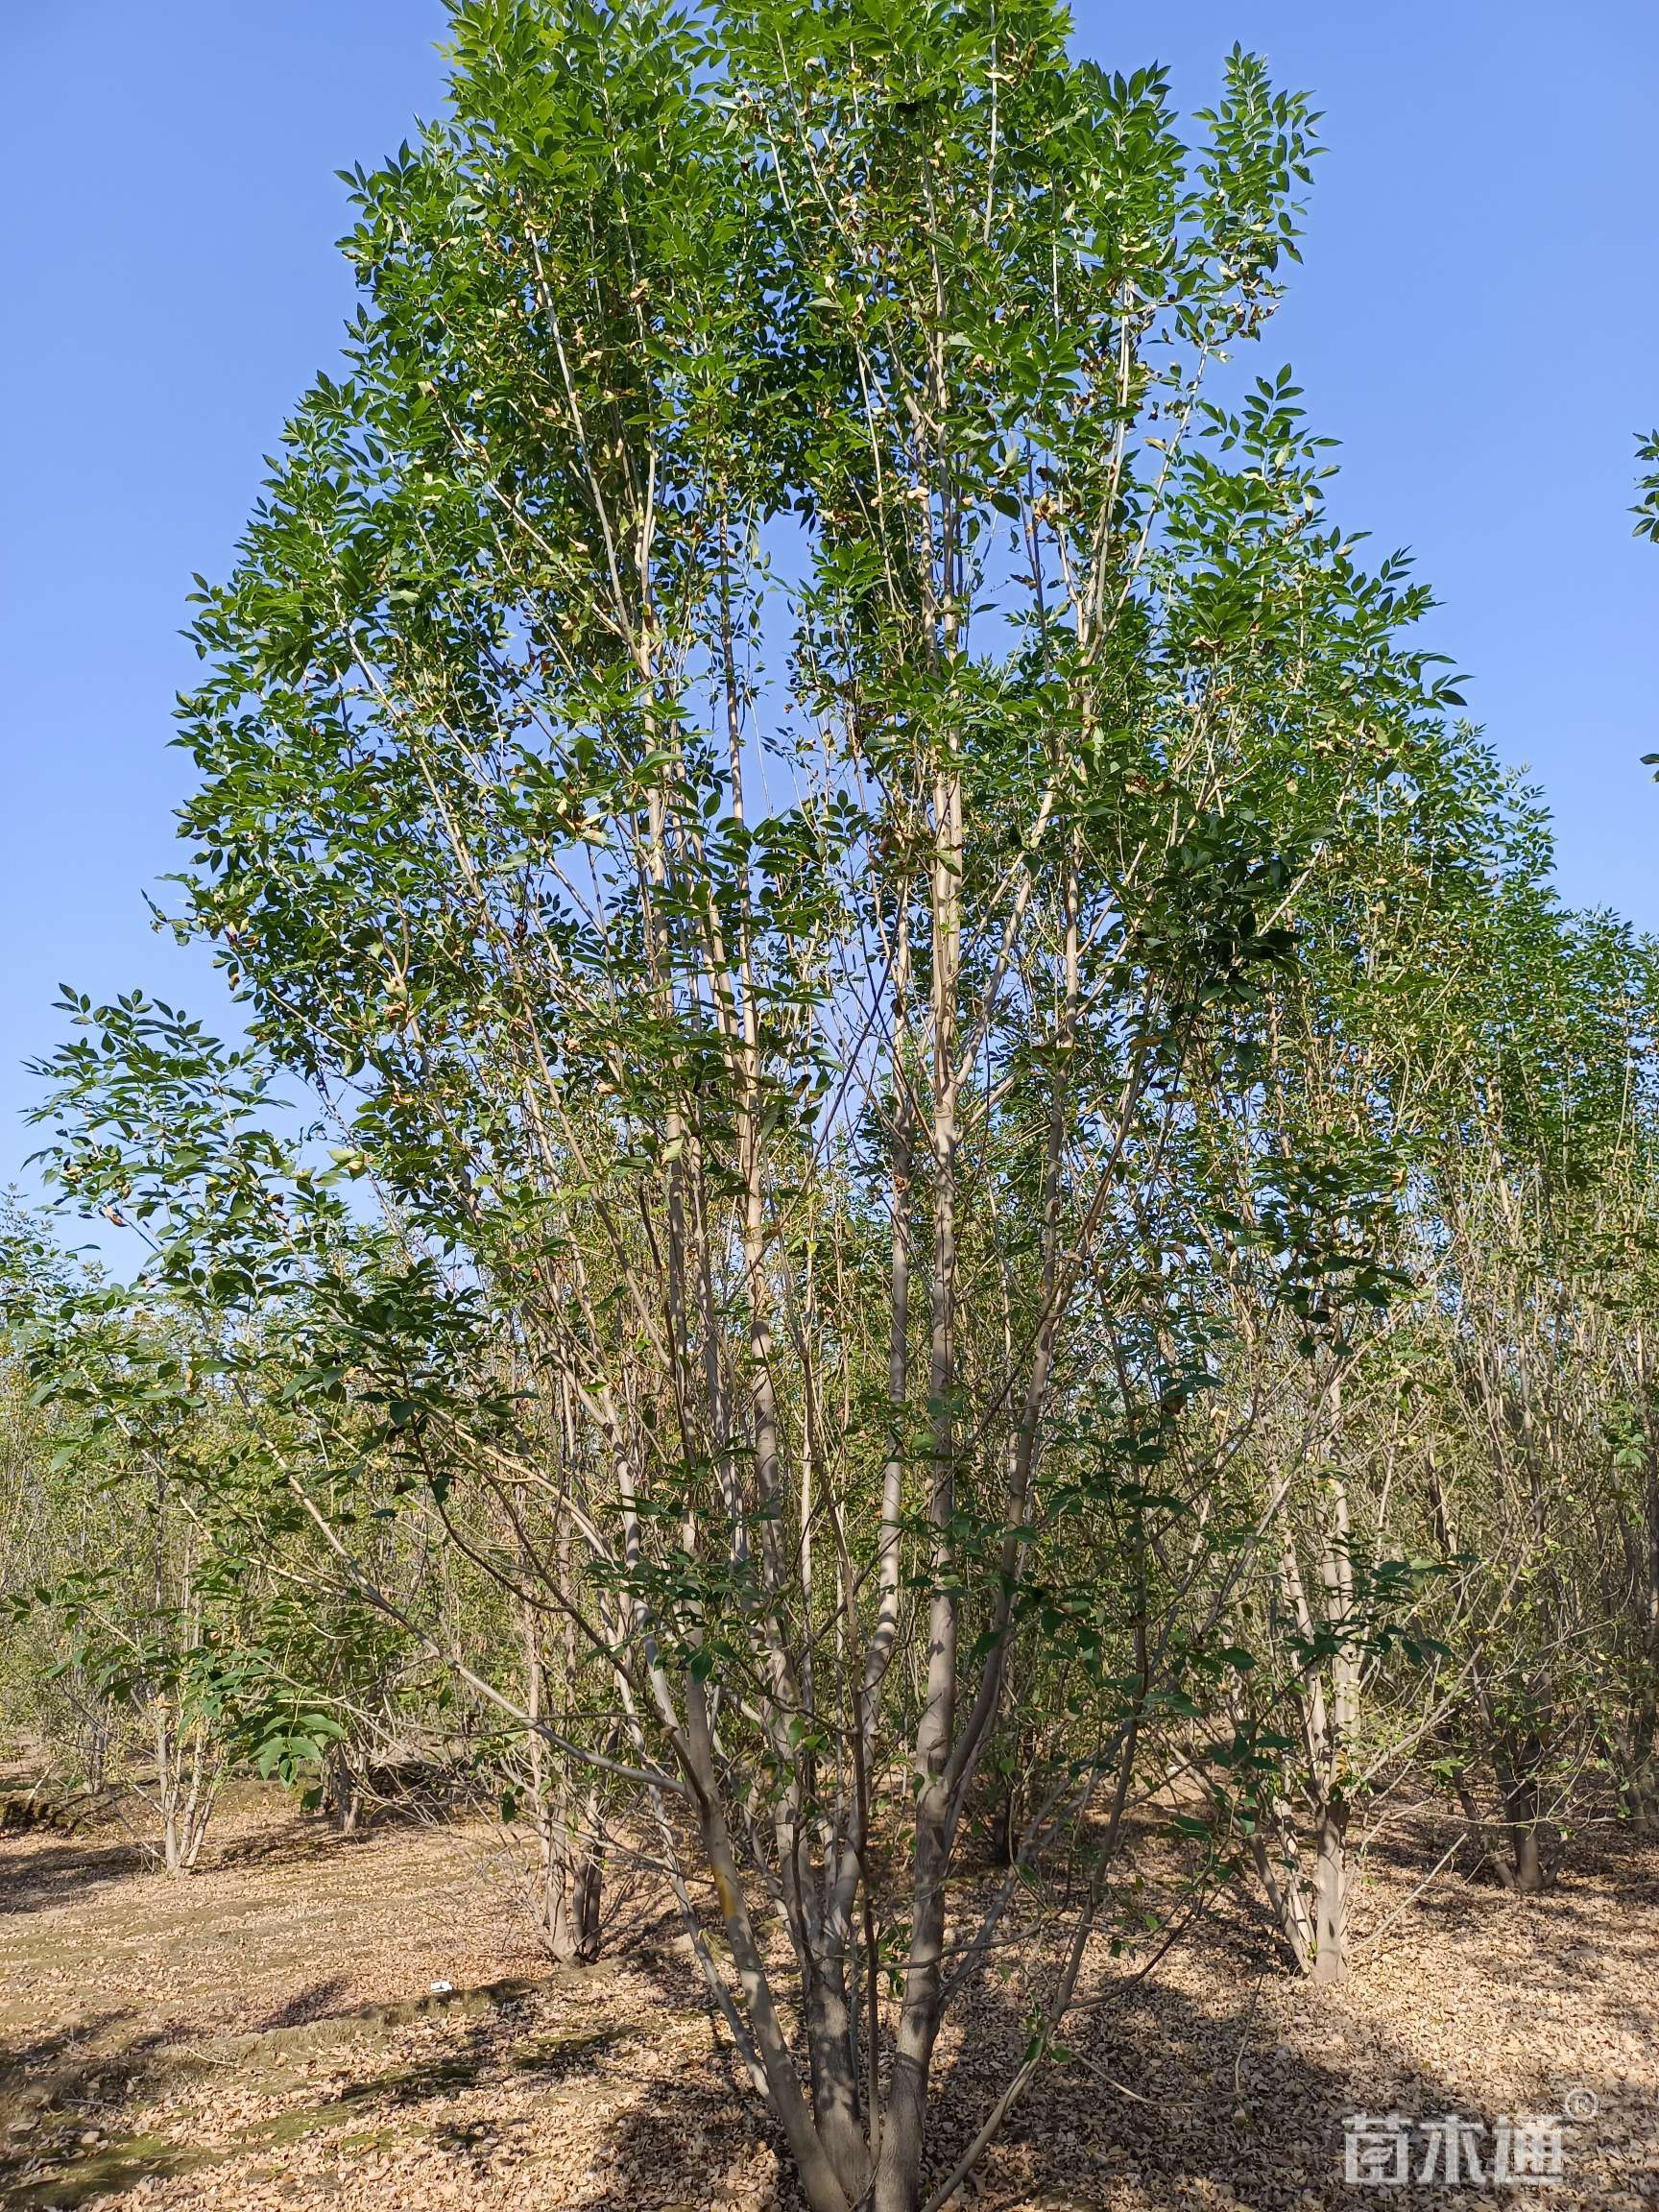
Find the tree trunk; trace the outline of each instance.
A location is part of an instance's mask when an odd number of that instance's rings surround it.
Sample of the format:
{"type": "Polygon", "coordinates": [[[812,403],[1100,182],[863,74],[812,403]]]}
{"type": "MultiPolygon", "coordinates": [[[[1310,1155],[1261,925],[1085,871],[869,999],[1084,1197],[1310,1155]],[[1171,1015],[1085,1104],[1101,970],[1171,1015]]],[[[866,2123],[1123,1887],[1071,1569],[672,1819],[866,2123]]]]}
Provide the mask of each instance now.
{"type": "Polygon", "coordinates": [[[1314,1882],[1314,1945],[1310,1966],[1310,1978],[1317,1984],[1335,1984],[1347,1982],[1351,1972],[1347,1942],[1348,1872],[1345,1847],[1348,1812],[1345,1804],[1338,1800],[1325,1805],[1317,1821],[1314,1882]]]}
{"type": "Polygon", "coordinates": [[[935,772],[933,821],[938,845],[931,883],[934,945],[931,983],[934,1179],[929,1373],[930,1444],[928,1516],[933,1587],[928,1605],[925,1700],[914,1745],[917,1791],[913,1844],[912,1928],[873,2200],[875,2212],[913,2212],[920,2196],[930,2064],[940,2021],[947,1913],[946,1875],[950,1850],[948,1768],[956,1734],[958,1618],[952,1573],[956,1437],[952,1400],[956,1378],[957,998],[961,926],[962,779],[955,764],[935,772]]]}
{"type": "Polygon", "coordinates": [[[180,1728],[174,1707],[163,1697],[156,1699],[154,1712],[157,1801],[161,1818],[160,1855],[165,1871],[178,1878],[194,1870],[225,1770],[210,1755],[205,1726],[198,1719],[185,1732],[180,1728]]]}
{"type": "Polygon", "coordinates": [[[531,1885],[530,1911],[537,1937],[549,1956],[563,1962],[589,1961],[598,1956],[604,1870],[592,1842],[597,1808],[595,1793],[589,1792],[583,1820],[577,1819],[569,1778],[562,1762],[550,1759],[542,1730],[545,1707],[545,1677],[539,1628],[533,1608],[527,1602],[520,1611],[525,1671],[526,1752],[529,1777],[530,1815],[535,1840],[535,1863],[531,1885]]]}
{"type": "Polygon", "coordinates": [[[359,1779],[345,1752],[337,1744],[330,1749],[325,1762],[324,1790],[325,1808],[331,1822],[343,1838],[352,1838],[357,1832],[362,1807],[362,1791],[359,1779]]]}
{"type": "Polygon", "coordinates": [[[1540,1846],[1537,1790],[1529,1779],[1511,1779],[1504,1791],[1505,1822],[1509,1844],[1509,1886],[1519,1894],[1539,1895],[1549,1885],[1540,1846]]]}

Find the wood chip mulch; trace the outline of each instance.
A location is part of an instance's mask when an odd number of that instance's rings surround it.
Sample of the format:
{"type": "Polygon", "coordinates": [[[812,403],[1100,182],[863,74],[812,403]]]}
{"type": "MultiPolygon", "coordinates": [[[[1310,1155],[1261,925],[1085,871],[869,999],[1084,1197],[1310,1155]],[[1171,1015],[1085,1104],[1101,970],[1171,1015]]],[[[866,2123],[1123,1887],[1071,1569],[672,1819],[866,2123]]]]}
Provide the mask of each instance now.
{"type": "MultiPolygon", "coordinates": [[[[483,1827],[388,1826],[344,1845],[267,1793],[253,1792],[220,1823],[207,1865],[182,1884],[144,1871],[117,1839],[0,1837],[0,2204],[158,2212],[792,2212],[799,2203],[768,2124],[714,2036],[687,1958],[665,1918],[596,1969],[562,1972],[536,1957],[483,1827]]],[[[1539,2201],[1554,2212],[1640,2212],[1659,2200],[1659,1853],[1631,1843],[1585,1845],[1555,1893],[1527,1901],[1447,1875],[1407,1902],[1434,1854],[1430,1840],[1368,1862],[1359,1893],[1358,1972],[1346,1988],[1315,1991],[1289,1979],[1251,1901],[1232,1898],[1146,1982],[1119,1987],[1070,2034],[1068,2061],[1044,2073],[959,2202],[966,2212],[1357,2212],[1368,2202],[1471,2212],[1539,2201]],[[1407,2129],[1410,2182],[1393,2187],[1345,2179],[1345,2122],[1358,2112],[1407,2129]],[[1491,2178],[1499,2123],[1535,2115],[1562,2121],[1560,2177],[1491,2178]],[[1433,2122],[1451,2118],[1482,2177],[1419,2181],[1433,2122]]],[[[939,2154],[970,2134],[1026,2040],[1019,2007],[992,1977],[941,2039],[939,2154]]]]}

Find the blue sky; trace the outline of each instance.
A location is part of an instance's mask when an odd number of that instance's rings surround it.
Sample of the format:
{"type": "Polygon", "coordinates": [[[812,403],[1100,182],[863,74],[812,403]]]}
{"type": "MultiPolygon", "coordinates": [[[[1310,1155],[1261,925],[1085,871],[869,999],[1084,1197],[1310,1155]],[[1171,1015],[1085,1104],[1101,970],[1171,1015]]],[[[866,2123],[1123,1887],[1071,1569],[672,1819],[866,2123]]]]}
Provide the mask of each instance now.
{"type": "MultiPolygon", "coordinates": [[[[51,1007],[60,978],[102,997],[140,984],[212,1015],[223,1001],[204,959],[152,933],[141,892],[176,863],[170,816],[187,785],[188,762],[167,748],[172,697],[195,665],[179,634],[191,572],[221,573],[288,406],[336,349],[350,292],[332,242],[346,225],[338,167],[378,158],[441,100],[439,0],[83,0],[15,11],[0,38],[10,86],[0,277],[12,338],[0,355],[0,1183],[37,1142],[19,1118],[35,1089],[20,1064],[61,1033],[51,1007]]],[[[1632,433],[1659,420],[1659,285],[1655,284],[1650,142],[1659,101],[1659,8],[1650,0],[1581,0],[1577,8],[1466,0],[1361,9],[1339,0],[1183,0],[1181,7],[1080,0],[1078,44],[1116,68],[1166,60],[1183,106],[1204,106],[1234,39],[1266,52],[1279,79],[1316,93],[1326,135],[1302,268],[1262,356],[1293,362],[1317,427],[1343,441],[1335,512],[1385,548],[1408,544],[1442,600],[1433,640],[1470,673],[1468,699],[1505,759],[1529,763],[1556,813],[1563,893],[1659,929],[1659,796],[1638,756],[1659,748],[1659,550],[1631,539],[1632,433]]]]}

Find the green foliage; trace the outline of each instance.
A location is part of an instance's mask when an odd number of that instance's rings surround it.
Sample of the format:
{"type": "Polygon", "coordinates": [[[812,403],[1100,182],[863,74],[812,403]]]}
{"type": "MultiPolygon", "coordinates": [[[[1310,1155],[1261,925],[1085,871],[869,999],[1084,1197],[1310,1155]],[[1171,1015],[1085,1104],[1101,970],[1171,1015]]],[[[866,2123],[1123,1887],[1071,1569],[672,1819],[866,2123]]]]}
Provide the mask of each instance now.
{"type": "MultiPolygon", "coordinates": [[[[213,943],[247,1024],[233,1048],[164,1004],[64,998],[78,1036],[44,1065],[50,1169],[67,1201],[138,1230],[148,1255],[132,1284],[74,1276],[23,1237],[7,1313],[51,1467],[145,1504],[166,1574],[142,1603],[123,1554],[60,1604],[96,1695],[187,1699],[228,1756],[294,1781],[412,1720],[457,1733],[504,1821],[533,1824],[544,1885],[585,1887],[610,1804],[656,1836],[717,2005],[778,2111],[814,2207],[919,2202],[926,2065],[942,2008],[1002,1930],[1016,1888],[1071,1901],[1118,1945],[1153,1941],[1125,1811],[1185,1776],[1189,1891],[1252,1863],[1307,1964],[1321,1955],[1297,1869],[1414,1755],[1490,1765],[1507,1792],[1582,1768],[1578,1738],[1650,1747],[1652,1658],[1582,1527],[1586,1507],[1632,1552],[1647,1515],[1652,1384],[1617,1332],[1652,1306],[1652,951],[1626,930],[1554,903],[1545,815],[1455,716],[1458,680],[1414,636],[1429,597],[1399,556],[1370,567],[1329,506],[1332,463],[1287,368],[1243,373],[1292,261],[1318,119],[1239,50],[1188,144],[1161,70],[1118,77],[1075,60],[1048,4],[672,8],[484,0],[454,8],[450,109],[386,164],[348,174],[360,305],[340,373],[319,376],[290,423],[228,579],[198,583],[178,930],[213,943]],[[948,1943],[952,1873],[975,1835],[993,1840],[1009,1881],[948,1943]],[[781,1913],[802,1984],[792,2050],[755,1929],[781,1913]],[[713,1877],[733,1966],[728,1977],[689,1905],[687,1848],[713,1877]],[[910,2054],[885,2093],[861,2037],[910,2054]]],[[[1028,2050],[1053,2053],[1082,1941],[1028,2050]]]]}

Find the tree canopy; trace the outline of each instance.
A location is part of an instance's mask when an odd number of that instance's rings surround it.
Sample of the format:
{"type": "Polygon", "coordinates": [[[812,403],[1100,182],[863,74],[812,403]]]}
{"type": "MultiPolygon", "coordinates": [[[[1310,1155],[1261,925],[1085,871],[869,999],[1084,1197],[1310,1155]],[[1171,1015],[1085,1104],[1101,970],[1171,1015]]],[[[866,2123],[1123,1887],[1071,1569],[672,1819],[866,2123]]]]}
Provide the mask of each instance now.
{"type": "Polygon", "coordinates": [[[378,170],[349,173],[359,308],[342,365],[302,397],[226,581],[199,582],[180,739],[197,764],[174,926],[214,944],[247,1024],[231,1046],[148,998],[66,1001],[82,1033],[44,1066],[53,1172],[68,1200],[137,1229],[149,1255],[132,1284],[74,1273],[17,1230],[9,1269],[18,1433],[46,1523],[93,1468],[147,1499],[143,1558],[112,1539],[90,1580],[31,1582],[18,1620],[57,1622],[68,1676],[172,1716],[155,1755],[173,1831],[233,1755],[305,1784],[422,1726],[530,1828],[546,1940],[590,1951],[619,1854],[668,1883],[715,2007],[820,2212],[939,2206],[1119,1956],[1151,1963],[1217,1881],[1259,1880],[1295,1963],[1327,1980],[1347,1970],[1351,1830],[1409,1762],[1431,1765],[1506,1880],[1546,1881],[1591,1776],[1647,1816],[1659,1641],[1652,946],[1553,898],[1547,817],[1460,716],[1455,676],[1417,639],[1427,590],[1331,513],[1332,462],[1287,369],[1251,364],[1295,252],[1317,118],[1239,50],[1189,138],[1161,70],[1117,76],[1072,55],[1064,12],[1038,0],[672,7],[487,0],[453,8],[451,108],[378,170]],[[1016,1960],[1030,2044],[968,2144],[928,2142],[927,2083],[941,2018],[971,1979],[1016,1960]],[[1152,1827],[1179,1839],[1183,1874],[1154,1896],[1142,1863],[1152,1827]]]}

